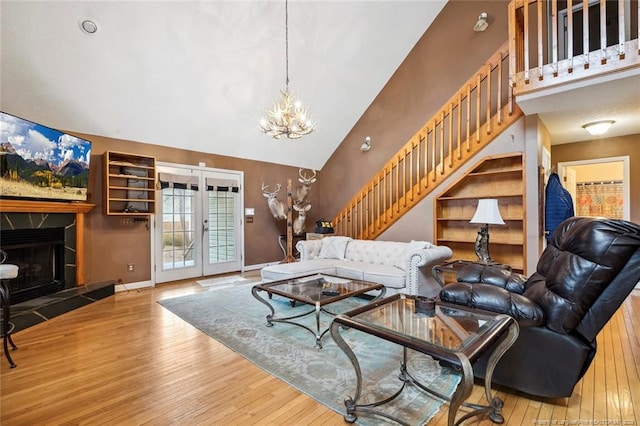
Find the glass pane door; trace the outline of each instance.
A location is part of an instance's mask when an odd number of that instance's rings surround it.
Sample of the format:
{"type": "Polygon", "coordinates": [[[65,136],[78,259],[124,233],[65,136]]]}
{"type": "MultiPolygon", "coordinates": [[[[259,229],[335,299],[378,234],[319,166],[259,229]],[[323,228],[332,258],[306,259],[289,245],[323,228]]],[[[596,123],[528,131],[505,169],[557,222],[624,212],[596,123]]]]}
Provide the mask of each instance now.
{"type": "Polygon", "coordinates": [[[242,225],[240,184],[242,180],[242,172],[205,170],[158,165],[158,177],[162,188],[157,196],[162,202],[158,204],[155,235],[156,239],[155,257],[156,283],[238,271],[243,269],[242,255],[242,225]]]}
{"type": "MultiPolygon", "coordinates": [[[[192,174],[185,174],[184,170],[166,169],[159,168],[158,172],[162,186],[163,179],[172,181],[169,187],[163,187],[159,198],[163,202],[159,203],[156,221],[156,282],[163,282],[201,276],[200,240],[201,230],[199,208],[201,204],[199,186],[181,183],[193,178],[192,174]]],[[[195,182],[200,181],[198,176],[195,182]]]]}
{"type": "Polygon", "coordinates": [[[220,172],[216,173],[206,173],[206,188],[206,207],[205,214],[206,220],[204,240],[206,247],[203,261],[204,275],[210,275],[241,270],[242,266],[241,251],[241,214],[239,204],[239,179],[233,175],[220,172]]]}

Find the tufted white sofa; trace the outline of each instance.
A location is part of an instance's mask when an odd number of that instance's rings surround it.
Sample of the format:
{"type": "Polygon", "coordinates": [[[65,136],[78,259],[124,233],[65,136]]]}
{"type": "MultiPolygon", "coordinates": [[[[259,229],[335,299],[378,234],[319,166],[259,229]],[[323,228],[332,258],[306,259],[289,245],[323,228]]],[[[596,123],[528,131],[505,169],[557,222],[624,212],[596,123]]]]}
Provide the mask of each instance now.
{"type": "Polygon", "coordinates": [[[436,246],[426,241],[399,242],[368,240],[359,240],[338,236],[333,236],[315,240],[302,240],[295,245],[300,255],[300,261],[296,262],[267,266],[260,271],[263,281],[272,281],[318,273],[322,273],[346,278],[363,280],[383,284],[387,289],[387,295],[400,292],[408,294],[435,297],[441,288],[433,278],[431,272],[433,266],[449,259],[452,255],[451,248],[444,246],[436,246]]]}

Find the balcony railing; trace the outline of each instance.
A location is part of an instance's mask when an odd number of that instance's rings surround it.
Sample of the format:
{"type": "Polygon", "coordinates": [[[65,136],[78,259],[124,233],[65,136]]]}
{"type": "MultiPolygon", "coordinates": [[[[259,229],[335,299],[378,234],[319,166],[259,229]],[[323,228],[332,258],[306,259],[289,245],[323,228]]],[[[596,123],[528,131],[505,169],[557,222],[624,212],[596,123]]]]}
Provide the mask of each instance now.
{"type": "Polygon", "coordinates": [[[511,82],[514,89],[514,96],[553,86],[633,68],[640,66],[640,49],[638,42],[640,31],[638,24],[640,13],[640,2],[636,2],[632,10],[632,2],[625,0],[513,0],[509,5],[509,41],[511,82]]]}

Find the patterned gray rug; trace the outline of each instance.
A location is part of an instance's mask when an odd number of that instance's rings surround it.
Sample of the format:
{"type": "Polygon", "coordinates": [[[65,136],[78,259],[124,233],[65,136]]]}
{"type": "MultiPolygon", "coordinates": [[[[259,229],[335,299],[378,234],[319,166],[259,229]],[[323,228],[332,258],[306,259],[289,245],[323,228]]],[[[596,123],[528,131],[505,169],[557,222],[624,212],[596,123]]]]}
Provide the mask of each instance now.
{"type": "MultiPolygon", "coordinates": [[[[267,307],[256,300],[251,294],[252,284],[240,284],[232,287],[215,289],[190,295],[158,301],[161,305],[192,325],[225,345],[268,372],[335,411],[344,415],[344,399],[355,394],[355,374],[349,359],[335,343],[329,332],[322,338],[323,349],[315,349],[315,337],[305,329],[285,323],[275,323],[273,327],[266,327],[267,307]]],[[[398,375],[402,352],[401,347],[354,330],[341,330],[341,334],[357,355],[364,375],[363,398],[358,403],[377,401],[394,393],[401,385],[398,375]]],[[[413,425],[426,424],[444,403],[410,385],[399,398],[383,407],[383,411],[401,418],[413,425]]],[[[411,352],[408,364],[410,372],[431,388],[444,395],[451,395],[459,380],[459,376],[426,356],[418,353],[411,352]]],[[[292,314],[309,310],[309,306],[301,305],[292,308],[287,300],[274,296],[272,303],[278,313],[292,314]]],[[[352,298],[330,305],[332,310],[343,312],[367,302],[361,299],[352,298]]],[[[356,423],[362,425],[390,424],[385,418],[360,414],[356,423]]],[[[329,327],[331,316],[323,314],[321,318],[323,327],[329,327]]],[[[310,325],[315,323],[314,314],[300,320],[310,325]]]]}

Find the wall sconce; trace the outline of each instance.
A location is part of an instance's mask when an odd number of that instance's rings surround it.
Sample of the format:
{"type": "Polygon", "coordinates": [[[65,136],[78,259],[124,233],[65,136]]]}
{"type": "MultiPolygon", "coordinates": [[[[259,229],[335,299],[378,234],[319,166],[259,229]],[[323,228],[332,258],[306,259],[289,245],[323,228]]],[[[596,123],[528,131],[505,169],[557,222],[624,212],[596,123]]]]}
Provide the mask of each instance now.
{"type": "Polygon", "coordinates": [[[483,224],[479,231],[475,244],[475,252],[480,262],[487,264],[494,263],[489,254],[489,237],[488,224],[495,224],[504,225],[505,223],[502,218],[498,207],[498,203],[497,199],[480,199],[478,202],[477,208],[470,222],[476,224],[483,224]]]}
{"type": "Polygon", "coordinates": [[[614,120],[602,120],[599,121],[588,123],[582,126],[584,129],[592,135],[596,136],[604,134],[615,122],[614,120]]]}
{"type": "Polygon", "coordinates": [[[472,29],[476,32],[480,32],[484,31],[488,28],[489,24],[487,18],[488,20],[488,15],[486,12],[482,12],[479,16],[477,21],[472,29]]]}
{"type": "Polygon", "coordinates": [[[364,141],[360,147],[360,149],[362,152],[366,152],[370,150],[371,148],[371,139],[368,135],[367,137],[365,137],[364,141]]]}

